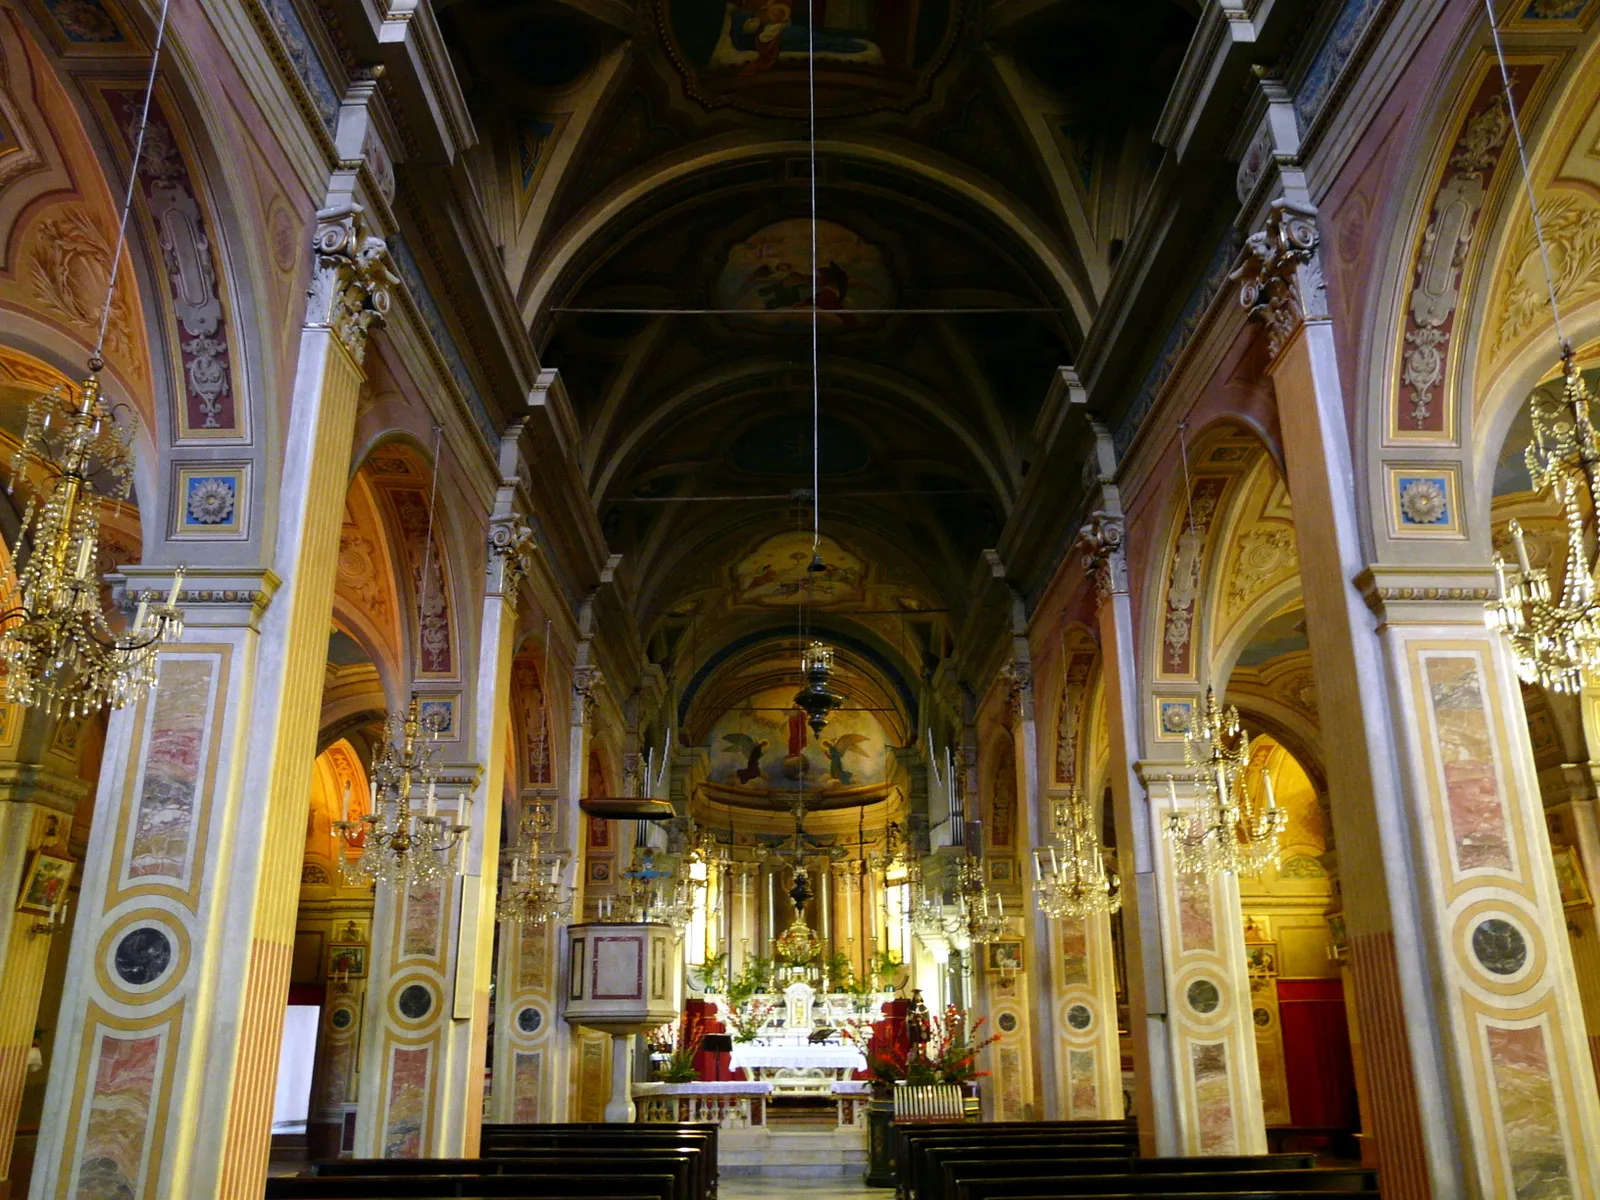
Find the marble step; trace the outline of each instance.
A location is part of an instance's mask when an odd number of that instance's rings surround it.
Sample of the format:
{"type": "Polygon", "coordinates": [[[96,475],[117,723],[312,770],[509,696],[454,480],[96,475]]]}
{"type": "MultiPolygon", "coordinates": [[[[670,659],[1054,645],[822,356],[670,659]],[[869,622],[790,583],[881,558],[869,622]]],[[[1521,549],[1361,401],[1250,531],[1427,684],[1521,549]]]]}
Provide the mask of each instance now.
{"type": "Polygon", "coordinates": [[[860,1175],[865,1169],[868,1155],[864,1131],[831,1131],[807,1132],[751,1130],[724,1133],[719,1140],[719,1167],[722,1175],[731,1177],[794,1178],[828,1178],[860,1175]]]}

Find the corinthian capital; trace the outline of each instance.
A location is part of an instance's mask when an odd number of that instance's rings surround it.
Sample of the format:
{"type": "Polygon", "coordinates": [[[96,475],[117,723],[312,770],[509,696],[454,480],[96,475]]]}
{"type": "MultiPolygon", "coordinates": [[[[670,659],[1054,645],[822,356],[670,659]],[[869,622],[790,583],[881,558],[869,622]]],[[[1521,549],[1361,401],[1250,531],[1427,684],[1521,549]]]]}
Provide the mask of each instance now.
{"type": "Polygon", "coordinates": [[[592,666],[579,666],[574,669],[572,684],[575,702],[580,706],[585,722],[591,720],[598,700],[597,691],[603,682],[603,675],[599,667],[592,666]]]}
{"type": "Polygon", "coordinates": [[[1327,316],[1324,280],[1318,256],[1320,237],[1313,208],[1285,199],[1273,200],[1266,228],[1248,237],[1239,264],[1229,276],[1240,285],[1240,302],[1248,311],[1249,319],[1265,323],[1269,354],[1275,357],[1304,320],[1327,316]]]}
{"type": "Polygon", "coordinates": [[[521,515],[491,516],[488,533],[488,592],[510,598],[514,602],[519,584],[531,569],[537,545],[531,527],[521,515]]]}
{"type": "Polygon", "coordinates": [[[1001,667],[1000,678],[1006,689],[1007,709],[1013,719],[1032,717],[1032,696],[1033,678],[1031,664],[1024,660],[1010,659],[1001,667]]]}
{"type": "Polygon", "coordinates": [[[368,331],[383,324],[391,304],[391,289],[400,282],[390,268],[386,241],[365,232],[359,209],[331,210],[320,213],[314,240],[315,263],[309,295],[308,324],[332,329],[357,362],[363,362],[368,331]]]}
{"type": "Polygon", "coordinates": [[[1128,586],[1124,544],[1125,533],[1122,519],[1102,511],[1092,513],[1089,522],[1081,527],[1076,547],[1084,552],[1084,566],[1094,584],[1100,602],[1104,604],[1112,595],[1127,593],[1128,586]]]}

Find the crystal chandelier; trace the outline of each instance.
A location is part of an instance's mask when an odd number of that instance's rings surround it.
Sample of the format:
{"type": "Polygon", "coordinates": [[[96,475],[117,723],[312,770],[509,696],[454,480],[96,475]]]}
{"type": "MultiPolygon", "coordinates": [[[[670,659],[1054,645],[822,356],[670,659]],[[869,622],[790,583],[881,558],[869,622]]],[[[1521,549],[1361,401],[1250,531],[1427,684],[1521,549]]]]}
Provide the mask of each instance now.
{"type": "Polygon", "coordinates": [[[1521,680],[1558,692],[1574,693],[1582,689],[1584,675],[1600,666],[1600,611],[1596,599],[1596,530],[1591,527],[1600,493],[1600,450],[1590,416],[1591,397],[1580,375],[1570,343],[1564,337],[1550,260],[1515,100],[1491,0],[1486,0],[1492,37],[1549,299],[1553,326],[1562,366],[1563,387],[1559,401],[1536,390],[1528,401],[1534,439],[1524,452],[1533,485],[1538,492],[1549,488],[1561,508],[1567,531],[1567,554],[1561,596],[1553,599],[1547,571],[1531,565],[1521,524],[1512,519],[1508,527],[1518,563],[1511,568],[1497,552],[1493,557],[1499,595],[1487,604],[1488,622],[1507,637],[1521,680]]]}
{"type": "Polygon", "coordinates": [[[1053,919],[1080,919],[1091,914],[1118,912],[1122,906],[1118,881],[1107,873],[1090,805],[1075,787],[1066,800],[1055,806],[1055,841],[1051,846],[1035,848],[1035,891],[1041,912],[1053,919]]]}
{"type": "Polygon", "coordinates": [[[73,718],[106,706],[120,708],[140,698],[155,682],[158,645],[181,637],[184,622],[177,606],[184,569],[178,568],[166,604],[142,600],[129,630],[119,634],[109,627],[102,608],[96,559],[99,541],[99,479],[110,485],[105,495],[119,501],[129,495],[133,462],[129,430],[117,423],[102,398],[98,376],[92,375],[76,390],[62,386],[32,400],[21,446],[12,463],[12,489],[34,462],[48,479],[42,494],[29,497],[17,542],[20,565],[11,602],[0,616],[0,659],[6,672],[5,701],[73,718]]]}
{"type": "Polygon", "coordinates": [[[697,893],[705,882],[682,876],[670,867],[657,867],[654,848],[645,845],[638,852],[637,866],[624,873],[626,883],[620,896],[601,896],[599,903],[598,920],[607,923],[666,923],[681,931],[692,921],[696,909],[697,893]]]}
{"type": "Polygon", "coordinates": [[[1536,491],[1550,490],[1561,508],[1567,531],[1566,563],[1560,598],[1554,598],[1546,568],[1532,566],[1521,525],[1514,519],[1507,525],[1518,562],[1511,567],[1498,552],[1493,557],[1499,595],[1487,605],[1489,622],[1507,636],[1521,679],[1557,692],[1574,693],[1581,690],[1584,674],[1600,667],[1600,605],[1596,598],[1595,561],[1586,519],[1594,512],[1600,451],[1590,417],[1591,397],[1575,364],[1570,346],[1563,346],[1563,387],[1559,401],[1536,391],[1529,402],[1534,438],[1526,450],[1526,461],[1536,491]]]}
{"type": "Polygon", "coordinates": [[[178,602],[184,569],[178,568],[166,604],[142,599],[130,628],[119,634],[110,629],[101,606],[98,569],[100,485],[107,485],[104,496],[119,502],[130,494],[132,472],[131,429],[119,424],[104,400],[98,376],[104,364],[103,349],[126,240],[126,230],[146,134],[148,111],[166,25],[168,4],[162,2],[142,110],[136,131],[133,158],[109,273],[96,346],[89,360],[90,375],[77,390],[62,386],[33,400],[7,492],[13,491],[31,463],[37,463],[47,481],[28,500],[17,539],[19,569],[0,619],[0,661],[6,673],[5,701],[71,719],[108,706],[119,709],[141,698],[155,683],[158,643],[178,640],[184,627],[178,602]]]}
{"type": "Polygon", "coordinates": [[[1003,897],[989,891],[984,862],[980,856],[969,856],[960,862],[957,874],[957,888],[961,910],[960,914],[970,945],[984,945],[1001,940],[1009,932],[1003,909],[1003,897]]]}
{"type": "Polygon", "coordinates": [[[518,847],[511,856],[508,880],[502,880],[497,907],[497,919],[502,922],[536,925],[570,922],[573,914],[574,888],[563,885],[561,877],[563,866],[562,858],[554,849],[549,807],[544,805],[531,805],[523,817],[518,847]]]}
{"type": "Polygon", "coordinates": [[[464,789],[458,800],[459,824],[436,812],[439,768],[436,729],[424,730],[418,697],[412,696],[405,717],[389,722],[389,735],[374,755],[371,768],[371,810],[353,822],[349,816],[349,792],[345,793],[343,817],[332,826],[345,845],[360,852],[354,863],[341,855],[341,873],[348,884],[383,884],[401,890],[463,872],[460,859],[468,840],[471,797],[464,789]]]}
{"type": "Polygon", "coordinates": [[[1256,878],[1269,866],[1278,865],[1281,836],[1287,825],[1287,811],[1277,807],[1269,771],[1262,771],[1266,803],[1260,807],[1245,785],[1249,741],[1234,705],[1220,710],[1213,690],[1208,687],[1201,715],[1185,738],[1185,762],[1195,772],[1199,796],[1195,812],[1180,811],[1173,777],[1167,780],[1172,811],[1167,814],[1163,831],[1172,844],[1175,864],[1180,872],[1203,875],[1208,880],[1225,873],[1256,878]]]}

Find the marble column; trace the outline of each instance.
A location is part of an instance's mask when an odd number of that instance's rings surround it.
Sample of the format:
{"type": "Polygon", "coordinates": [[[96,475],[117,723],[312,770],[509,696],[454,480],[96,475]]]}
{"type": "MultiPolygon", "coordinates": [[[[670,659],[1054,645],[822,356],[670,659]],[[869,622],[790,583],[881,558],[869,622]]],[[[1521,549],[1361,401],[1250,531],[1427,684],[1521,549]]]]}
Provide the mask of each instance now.
{"type": "Polygon", "coordinates": [[[1368,515],[1360,510],[1332,326],[1323,292],[1316,213],[1301,199],[1278,200],[1238,274],[1246,306],[1265,323],[1269,375],[1275,387],[1300,546],[1307,626],[1324,728],[1341,730],[1341,745],[1327,763],[1359,1023],[1369,1071],[1380,1167],[1387,1197],[1502,1197],[1520,1194],[1593,1195],[1600,1191],[1600,1111],[1559,899],[1520,694],[1503,639],[1485,626],[1483,605],[1494,583],[1487,564],[1448,564],[1448,547],[1429,557],[1436,567],[1368,562],[1361,543],[1368,515]]]}
{"type": "Polygon", "coordinates": [[[1161,833],[1175,793],[1179,812],[1193,813],[1200,792],[1192,774],[1166,763],[1142,763],[1147,788],[1166,984],[1169,1068],[1175,1082],[1180,1153],[1188,1154],[1260,1154],[1267,1148],[1238,879],[1229,873],[1210,878],[1177,869],[1173,843],[1161,833]]]}
{"type": "Polygon", "coordinates": [[[1109,776],[1116,825],[1135,1088],[1135,1109],[1142,1155],[1178,1155],[1194,1139],[1181,1134],[1179,1090],[1182,1077],[1173,1070],[1174,1041],[1168,1020],[1168,997],[1157,857],[1164,852],[1144,782],[1135,768],[1142,751],[1139,685],[1136,670],[1134,625],[1124,552],[1125,531],[1109,432],[1095,427],[1100,483],[1091,521],[1081,530],[1079,544],[1096,589],[1111,765],[1109,776]]]}
{"type": "MultiPolygon", "coordinates": [[[[289,979],[307,805],[314,759],[341,521],[367,330],[389,307],[384,242],[365,233],[359,206],[348,202],[321,213],[314,240],[316,264],[284,436],[270,569],[191,568],[181,600],[188,618],[184,639],[160,652],[158,688],[141,702],[111,715],[31,1194],[40,1197],[104,1190],[254,1199],[266,1170],[279,1048],[289,979]]],[[[172,567],[128,568],[128,600],[170,579],[172,567]]]]}
{"type": "MultiPolygon", "coordinates": [[[[71,910],[48,911],[57,901],[65,906],[70,900],[71,873],[52,886],[48,869],[40,869],[30,895],[23,890],[39,855],[71,863],[68,841],[75,811],[90,790],[85,783],[36,764],[0,761],[0,895],[9,898],[10,907],[0,922],[0,978],[3,982],[4,1003],[0,1003],[0,1195],[6,1191],[17,1124],[52,941],[65,933],[71,910]]],[[[24,709],[6,708],[5,720],[22,724],[24,709]]],[[[14,728],[5,732],[15,739],[21,731],[14,728]]],[[[29,719],[27,724],[46,724],[43,720],[29,719]]]]}
{"type": "MultiPolygon", "coordinates": [[[[555,984],[553,946],[560,941],[559,925],[506,923],[501,926],[499,959],[496,977],[496,1014],[493,1080],[490,1109],[493,1121],[504,1123],[531,1123],[550,1119],[546,1110],[553,1042],[568,1037],[568,1028],[557,1017],[560,1003],[555,984]]],[[[523,810],[553,804],[553,795],[541,793],[523,795],[523,810]]]]}
{"type": "Polygon", "coordinates": [[[411,888],[403,897],[380,883],[374,918],[372,986],[368,988],[360,1103],[357,1118],[357,1155],[372,1157],[463,1157],[478,1152],[484,1106],[489,996],[517,602],[534,550],[521,472],[519,422],[502,437],[499,458],[500,485],[489,521],[485,584],[472,692],[467,763],[445,768],[471,803],[469,829],[460,852],[461,876],[411,888]]]}
{"type": "MultiPolygon", "coordinates": [[[[1571,871],[1591,900],[1588,904],[1576,903],[1564,913],[1568,937],[1575,968],[1592,1066],[1600,1076],[1600,911],[1594,902],[1600,895],[1600,814],[1594,799],[1576,799],[1547,809],[1546,818],[1552,838],[1566,849],[1562,870],[1571,871]]],[[[1584,764],[1586,773],[1593,772],[1595,764],[1584,764]]]]}

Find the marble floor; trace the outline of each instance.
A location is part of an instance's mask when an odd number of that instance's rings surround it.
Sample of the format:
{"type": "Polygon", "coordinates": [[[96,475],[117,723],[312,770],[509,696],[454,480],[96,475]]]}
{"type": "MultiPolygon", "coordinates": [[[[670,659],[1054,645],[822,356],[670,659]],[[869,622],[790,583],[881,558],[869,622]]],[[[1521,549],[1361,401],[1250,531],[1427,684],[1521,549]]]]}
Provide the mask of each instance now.
{"type": "Polygon", "coordinates": [[[860,1173],[832,1178],[814,1178],[803,1180],[752,1176],[748,1177],[722,1176],[718,1190],[719,1200],[793,1200],[797,1185],[803,1188],[807,1200],[892,1200],[894,1190],[886,1188],[869,1188],[862,1181],[860,1173]]]}

